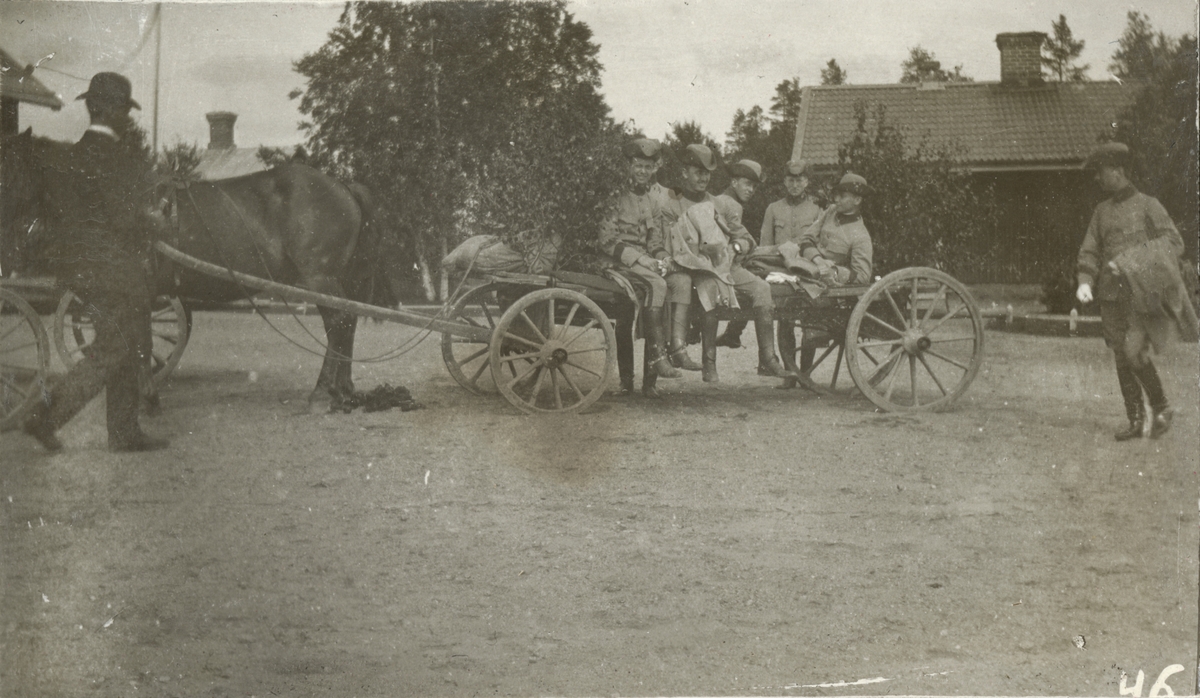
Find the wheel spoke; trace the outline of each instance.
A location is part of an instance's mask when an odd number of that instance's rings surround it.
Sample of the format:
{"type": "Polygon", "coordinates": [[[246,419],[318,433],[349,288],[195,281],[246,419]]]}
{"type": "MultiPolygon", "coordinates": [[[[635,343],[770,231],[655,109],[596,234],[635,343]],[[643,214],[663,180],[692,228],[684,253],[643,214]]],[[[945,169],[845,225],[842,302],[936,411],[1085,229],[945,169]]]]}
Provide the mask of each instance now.
{"type": "Polygon", "coordinates": [[[513,368],[514,378],[508,382],[507,386],[510,390],[518,383],[527,378],[541,367],[541,362],[536,362],[531,364],[525,372],[517,376],[515,367],[513,368]]]}
{"type": "Polygon", "coordinates": [[[967,308],[966,302],[962,302],[951,312],[949,312],[944,316],[938,320],[938,322],[924,332],[928,335],[931,334],[944,323],[948,320],[954,317],[963,309],[967,308]]]}
{"type": "Polygon", "coordinates": [[[528,359],[535,357],[540,356],[541,352],[532,352],[524,354],[506,355],[501,357],[500,361],[503,363],[506,362],[512,362],[517,360],[528,359]]]}
{"type": "Polygon", "coordinates": [[[156,372],[168,363],[163,359],[159,355],[152,352],[151,354],[152,364],[152,372],[156,372]]]}
{"type": "Polygon", "coordinates": [[[930,318],[934,310],[945,298],[946,292],[949,287],[945,283],[941,283],[938,292],[933,301],[930,305],[920,322],[919,327],[923,326],[930,318]]]}
{"type": "MultiPolygon", "coordinates": [[[[490,361],[484,361],[471,377],[469,381],[473,386],[476,385],[479,379],[482,375],[490,366],[490,361]]],[[[464,366],[467,362],[463,362],[464,366]]]]}
{"type": "Polygon", "coordinates": [[[8,354],[14,352],[28,349],[30,347],[37,346],[36,338],[34,341],[32,341],[18,345],[9,346],[5,348],[4,353],[8,354]]]}
{"type": "Polygon", "coordinates": [[[578,398],[578,401],[583,401],[584,397],[584,393],[579,389],[575,383],[563,369],[560,365],[557,369],[561,374],[564,380],[568,385],[576,394],[578,398]]]}
{"type": "Polygon", "coordinates": [[[903,336],[903,332],[897,329],[869,312],[865,312],[865,317],[872,320],[896,334],[898,336],[903,336]]]}
{"type": "Polygon", "coordinates": [[[900,321],[905,326],[906,330],[909,326],[905,318],[903,313],[894,299],[889,289],[884,288],[883,291],[891,307],[900,321]]]}
{"type": "Polygon", "coordinates": [[[598,324],[598,319],[594,318],[588,321],[574,337],[563,346],[568,347],[584,335],[589,330],[598,324]]]}
{"type": "Polygon", "coordinates": [[[840,349],[841,345],[840,343],[835,343],[828,346],[822,354],[813,362],[811,370],[815,370],[834,350],[836,348],[840,349]]]}
{"type": "Polygon", "coordinates": [[[918,354],[917,356],[924,368],[934,381],[944,396],[948,394],[948,392],[940,380],[931,368],[923,355],[918,354]]]}
{"type": "Polygon", "coordinates": [[[975,341],[976,337],[973,335],[968,336],[953,337],[938,339],[930,339],[931,344],[952,342],[975,341]]]}
{"type": "Polygon", "coordinates": [[[894,346],[899,342],[896,340],[879,340],[875,341],[871,341],[861,342],[856,345],[860,349],[877,347],[882,346],[894,346]]]}
{"type": "Polygon", "coordinates": [[[838,347],[838,352],[835,361],[830,388],[832,390],[836,390],[836,386],[845,349],[845,345],[839,342],[837,345],[838,347]]]}
{"type": "Polygon", "coordinates": [[[486,354],[490,351],[490,347],[486,346],[457,362],[461,365],[465,365],[474,360],[486,354]]]}
{"type": "Polygon", "coordinates": [[[882,379],[884,371],[889,370],[894,366],[902,350],[902,347],[896,347],[882,363],[877,363],[875,369],[867,378],[867,383],[871,385],[877,385],[877,379],[882,379]]]}
{"type": "Polygon", "coordinates": [[[579,354],[590,353],[600,351],[606,351],[608,347],[604,346],[597,346],[589,349],[573,350],[570,353],[571,357],[579,354]]]}
{"type": "Polygon", "coordinates": [[[491,328],[495,328],[495,323],[494,319],[491,314],[485,299],[479,304],[488,322],[488,326],[491,328]]]}
{"type": "Polygon", "coordinates": [[[155,334],[153,339],[158,339],[169,343],[173,346],[178,344],[178,338],[172,335],[159,334],[155,334]]]}
{"type": "Polygon", "coordinates": [[[0,336],[0,341],[6,338],[19,330],[27,324],[23,319],[14,324],[11,328],[6,331],[0,336]]]}
{"type": "Polygon", "coordinates": [[[900,372],[898,368],[900,364],[899,359],[899,355],[895,360],[891,362],[891,369],[888,376],[885,397],[884,395],[885,401],[890,402],[895,383],[900,372]]]}
{"type": "Polygon", "coordinates": [[[919,288],[919,277],[914,277],[912,280],[912,291],[909,301],[911,317],[911,320],[908,327],[916,326],[917,322],[917,303],[919,288]]]}
{"type": "Polygon", "coordinates": [[[552,339],[556,336],[555,302],[554,298],[548,299],[547,328],[546,338],[552,339]]]}
{"type": "Polygon", "coordinates": [[[968,372],[969,368],[970,367],[930,349],[926,349],[925,352],[942,360],[952,364],[968,372]]]}
{"type": "Polygon", "coordinates": [[[30,393],[25,390],[19,385],[4,375],[0,375],[0,382],[9,387],[13,391],[19,394],[23,398],[27,398],[30,393]]]}
{"type": "Polygon", "coordinates": [[[597,379],[602,378],[602,375],[569,360],[564,363],[577,369],[596,377],[597,379]]]}
{"type": "Polygon", "coordinates": [[[539,350],[541,349],[541,345],[533,341],[510,332],[505,332],[505,340],[514,340],[539,350]]]}
{"type": "Polygon", "coordinates": [[[559,384],[557,376],[558,373],[557,368],[553,368],[549,371],[554,394],[556,408],[561,410],[563,406],[562,398],[559,384]]]}
{"type": "Polygon", "coordinates": [[[536,369],[537,373],[529,400],[527,402],[531,405],[536,406],[539,394],[547,372],[546,367],[542,365],[538,365],[536,369]]]}
{"type": "Polygon", "coordinates": [[[564,323],[564,336],[570,326],[577,311],[581,307],[579,303],[574,303],[567,316],[564,323]]]}
{"type": "Polygon", "coordinates": [[[524,310],[521,310],[519,314],[520,316],[536,334],[539,340],[544,344],[547,340],[546,336],[542,333],[535,323],[529,317],[524,310]]]}

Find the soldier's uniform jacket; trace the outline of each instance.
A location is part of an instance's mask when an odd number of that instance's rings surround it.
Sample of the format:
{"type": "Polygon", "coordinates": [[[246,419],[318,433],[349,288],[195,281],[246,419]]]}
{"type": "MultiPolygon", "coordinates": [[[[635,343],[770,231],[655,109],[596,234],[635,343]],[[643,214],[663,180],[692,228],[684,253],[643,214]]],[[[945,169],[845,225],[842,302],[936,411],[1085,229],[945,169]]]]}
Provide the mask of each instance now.
{"type": "Polygon", "coordinates": [[[1181,236],[1167,212],[1157,199],[1139,192],[1130,185],[1096,206],[1078,255],[1078,283],[1096,286],[1095,299],[1104,302],[1113,302],[1120,298],[1122,285],[1107,264],[1129,248],[1166,235],[1177,256],[1183,255],[1184,244],[1181,236]]]}
{"type": "Polygon", "coordinates": [[[778,245],[788,242],[798,243],[803,233],[821,215],[821,209],[811,199],[806,198],[796,205],[790,205],[785,197],[770,204],[766,209],[760,235],[760,246],[778,245]]]}
{"type": "Polygon", "coordinates": [[[836,265],[836,281],[838,285],[871,283],[873,251],[872,241],[860,215],[847,216],[837,212],[836,207],[831,205],[820,216],[802,235],[798,244],[802,255],[810,261],[819,255],[836,265]]]}
{"type": "Polygon", "coordinates": [[[729,187],[721,194],[715,197],[716,200],[721,202],[722,210],[728,221],[732,227],[745,227],[742,218],[744,209],[742,204],[738,200],[732,187],[729,187]]]}
{"type": "MultiPolygon", "coordinates": [[[[718,224],[726,231],[726,236],[730,244],[737,243],[741,248],[739,258],[751,252],[757,244],[741,222],[741,206],[727,196],[716,197],[705,191],[703,198],[697,201],[689,198],[679,191],[669,189],[661,209],[662,222],[661,227],[663,231],[669,231],[690,207],[701,202],[712,202],[718,216],[718,224]]],[[[668,248],[668,252],[674,255],[675,251],[668,248]]],[[[671,236],[663,234],[669,242],[671,236]]]]}
{"type": "Polygon", "coordinates": [[[627,191],[618,197],[613,215],[602,224],[598,242],[600,250],[615,261],[631,267],[641,256],[646,255],[661,259],[667,256],[662,229],[660,200],[652,187],[643,192],[627,191]]]}

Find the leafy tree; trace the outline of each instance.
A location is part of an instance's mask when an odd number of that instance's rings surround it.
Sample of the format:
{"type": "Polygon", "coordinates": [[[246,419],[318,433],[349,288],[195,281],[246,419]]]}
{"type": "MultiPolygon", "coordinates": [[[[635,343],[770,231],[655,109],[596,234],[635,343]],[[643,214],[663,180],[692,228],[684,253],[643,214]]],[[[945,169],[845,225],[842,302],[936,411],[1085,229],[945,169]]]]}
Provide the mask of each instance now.
{"type": "Polygon", "coordinates": [[[826,65],[821,71],[821,85],[840,85],[845,84],[848,77],[846,71],[842,69],[835,59],[831,58],[826,65]]]}
{"type": "Polygon", "coordinates": [[[901,83],[944,82],[973,82],[973,78],[962,74],[962,65],[956,65],[952,71],[944,70],[940,61],[936,60],[934,54],[920,46],[911,47],[909,57],[901,64],[902,70],[901,83]]]}
{"type": "Polygon", "coordinates": [[[418,279],[428,297],[445,296],[449,288],[438,261],[468,234],[494,233],[522,251],[541,246],[540,236],[562,234],[565,256],[574,256],[593,242],[608,201],[623,179],[618,163],[621,134],[599,92],[601,68],[590,29],[573,18],[561,0],[541,3],[463,1],[413,4],[361,2],[348,4],[323,47],[297,61],[295,68],[309,80],[299,100],[312,164],[371,187],[381,204],[376,216],[388,234],[383,250],[397,275],[410,282],[418,279]]]}
{"type": "Polygon", "coordinates": [[[1090,66],[1086,64],[1078,67],[1075,63],[1085,46],[1085,40],[1075,40],[1064,15],[1060,14],[1058,20],[1052,23],[1052,35],[1048,35],[1042,45],[1042,63],[1059,82],[1080,82],[1086,80],[1086,72],[1090,66]]]}
{"type": "Polygon", "coordinates": [[[159,155],[156,168],[161,175],[170,179],[181,180],[193,180],[199,178],[195,171],[201,161],[200,148],[196,143],[187,143],[178,139],[174,144],[163,149],[159,155]]]}
{"type": "Polygon", "coordinates": [[[277,147],[260,146],[256,152],[256,158],[267,167],[271,168],[292,162],[294,156],[288,153],[285,149],[277,147]]]}
{"type": "Polygon", "coordinates": [[[1180,228],[1191,256],[1195,259],[1197,235],[1200,230],[1200,200],[1196,189],[1199,180],[1197,142],[1197,84],[1198,64],[1196,35],[1186,35],[1176,40],[1152,31],[1148,18],[1131,11],[1127,28],[1114,55],[1114,63],[1124,77],[1144,80],[1145,84],[1132,105],[1118,117],[1115,138],[1129,145],[1133,153],[1132,176],[1137,185],[1159,199],[1180,228]]]}
{"type": "Polygon", "coordinates": [[[879,105],[872,111],[865,103],[855,104],[856,131],[849,141],[838,149],[841,171],[852,171],[866,178],[874,191],[864,200],[864,217],[873,239],[877,274],[909,266],[929,266],[942,269],[954,275],[968,275],[988,260],[989,250],[979,249],[978,242],[991,227],[994,215],[994,198],[990,190],[971,187],[970,175],[955,166],[963,154],[961,146],[934,144],[924,137],[912,146],[903,130],[888,123],[885,109],[879,105]]]}

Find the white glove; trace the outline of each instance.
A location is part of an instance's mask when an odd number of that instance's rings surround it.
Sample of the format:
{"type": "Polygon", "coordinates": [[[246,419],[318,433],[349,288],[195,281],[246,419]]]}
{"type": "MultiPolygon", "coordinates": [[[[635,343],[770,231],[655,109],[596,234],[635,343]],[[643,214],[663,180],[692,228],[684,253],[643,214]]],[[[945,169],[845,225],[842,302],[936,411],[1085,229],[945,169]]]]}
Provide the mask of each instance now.
{"type": "Polygon", "coordinates": [[[1079,285],[1076,294],[1077,299],[1083,304],[1087,304],[1093,302],[1093,293],[1090,284],[1084,283],[1079,285]]]}

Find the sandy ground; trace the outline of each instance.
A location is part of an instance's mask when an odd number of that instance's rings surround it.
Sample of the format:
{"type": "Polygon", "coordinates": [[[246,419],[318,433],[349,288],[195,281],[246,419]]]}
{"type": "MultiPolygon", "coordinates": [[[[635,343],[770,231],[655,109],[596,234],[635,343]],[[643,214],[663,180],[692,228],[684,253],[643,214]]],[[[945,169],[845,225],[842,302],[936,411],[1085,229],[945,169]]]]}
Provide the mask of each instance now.
{"type": "MultiPolygon", "coordinates": [[[[1165,680],[1174,694],[1194,693],[1197,627],[1198,366],[1197,348],[1180,346],[1159,364],[1179,415],[1168,438],[1117,444],[1110,435],[1124,421],[1110,360],[1100,340],[1039,338],[991,332],[984,369],[954,412],[915,416],[882,413],[852,393],[821,399],[754,376],[754,350],[722,351],[722,385],[704,386],[696,373],[669,383],[665,401],[605,398],[586,416],[525,417],[498,398],[473,397],[452,383],[431,340],[401,360],[356,368],[360,389],[386,382],[409,386],[426,410],[312,416],[303,407],[320,361],[293,348],[253,316],[198,312],[191,345],[147,430],[173,438],[172,450],[143,456],[107,453],[100,400],[62,432],[68,450],[51,458],[17,433],[0,436],[0,690],[4,696],[790,695],[901,694],[1118,695],[1120,675],[1144,673],[1143,697],[1170,664],[1189,667],[1165,680]]],[[[363,323],[358,355],[379,353],[410,335],[404,327],[363,323]]]]}

